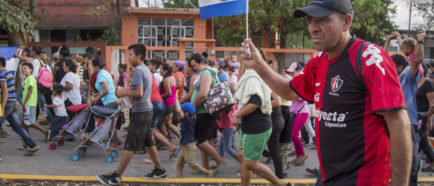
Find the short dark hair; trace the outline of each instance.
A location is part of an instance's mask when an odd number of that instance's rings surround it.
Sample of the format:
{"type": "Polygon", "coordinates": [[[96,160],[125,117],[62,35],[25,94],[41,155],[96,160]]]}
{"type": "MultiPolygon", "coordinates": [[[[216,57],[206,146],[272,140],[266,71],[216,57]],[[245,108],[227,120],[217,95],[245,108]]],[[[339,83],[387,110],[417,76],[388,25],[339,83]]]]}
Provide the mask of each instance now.
{"type": "Polygon", "coordinates": [[[128,48],[128,50],[133,50],[135,55],[141,55],[141,58],[143,61],[146,57],[146,49],[145,45],[141,44],[133,44],[134,45],[130,45],[128,48]]]}
{"type": "Polygon", "coordinates": [[[396,54],[394,55],[391,56],[391,57],[394,62],[396,66],[397,67],[401,66],[406,67],[408,64],[407,60],[402,55],[396,54]]]}
{"type": "Polygon", "coordinates": [[[209,56],[207,52],[202,52],[202,56],[205,58],[209,58],[207,57],[209,56]]]}
{"type": "Polygon", "coordinates": [[[23,49],[24,52],[26,52],[26,56],[24,57],[30,57],[30,49],[26,47],[26,48],[23,49]]]}
{"type": "Polygon", "coordinates": [[[86,54],[90,54],[88,55],[93,56],[97,55],[97,50],[93,47],[87,47],[85,50],[86,54]]]}
{"type": "Polygon", "coordinates": [[[4,57],[0,57],[0,63],[2,67],[6,67],[6,61],[4,57]]]}
{"type": "Polygon", "coordinates": [[[61,94],[63,91],[63,86],[59,84],[53,84],[53,90],[57,92],[59,94],[61,94]]]}
{"type": "Polygon", "coordinates": [[[206,62],[201,54],[197,53],[193,54],[187,61],[188,61],[188,65],[191,67],[192,66],[191,63],[192,60],[195,60],[196,63],[206,63],[206,62]]]}
{"type": "Polygon", "coordinates": [[[106,64],[101,56],[96,56],[92,61],[92,65],[98,67],[102,69],[103,68],[107,65],[106,64]]]}
{"type": "Polygon", "coordinates": [[[32,45],[31,50],[35,52],[36,55],[40,55],[42,52],[42,48],[39,46],[33,46],[32,45]]]}
{"type": "Polygon", "coordinates": [[[32,70],[33,73],[33,65],[30,63],[23,63],[22,66],[26,66],[32,70]]]}
{"type": "Polygon", "coordinates": [[[76,73],[76,67],[77,69],[76,63],[69,58],[64,58],[60,61],[64,61],[62,62],[65,63],[65,64],[69,69],[71,72],[76,73]]]}
{"type": "Polygon", "coordinates": [[[125,64],[119,64],[118,68],[123,70],[126,71],[127,67],[127,65],[125,64]]]}
{"type": "Polygon", "coordinates": [[[157,69],[159,69],[162,64],[162,61],[155,59],[151,59],[150,62],[150,64],[154,65],[156,68],[157,69]]]}
{"type": "Polygon", "coordinates": [[[92,57],[96,56],[91,54],[91,53],[87,53],[83,55],[83,58],[92,59],[94,58],[92,57]]]}
{"type": "Polygon", "coordinates": [[[70,53],[69,48],[65,45],[63,45],[60,50],[59,53],[62,57],[67,58],[65,57],[70,57],[70,53]]]}

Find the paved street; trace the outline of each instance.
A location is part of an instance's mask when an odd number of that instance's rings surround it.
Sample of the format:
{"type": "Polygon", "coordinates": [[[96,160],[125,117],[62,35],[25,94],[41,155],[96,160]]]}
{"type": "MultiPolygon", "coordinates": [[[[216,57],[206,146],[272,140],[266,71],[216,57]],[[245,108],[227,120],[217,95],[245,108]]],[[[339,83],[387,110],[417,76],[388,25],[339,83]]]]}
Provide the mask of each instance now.
{"type": "MultiPolygon", "coordinates": [[[[0,154],[3,160],[0,163],[0,174],[21,174],[44,175],[88,176],[106,173],[115,170],[119,162],[119,158],[116,158],[113,163],[106,163],[103,151],[99,149],[94,145],[88,149],[86,156],[77,162],[72,161],[73,149],[78,145],[78,141],[72,142],[66,142],[64,146],[58,147],[55,151],[49,150],[48,144],[43,142],[43,135],[38,131],[31,129],[31,135],[42,148],[31,157],[25,157],[23,151],[17,150],[17,148],[21,142],[17,134],[13,132],[10,127],[5,127],[10,136],[7,138],[0,138],[0,154]]],[[[309,157],[304,166],[291,166],[287,178],[315,178],[304,171],[305,167],[318,167],[316,151],[308,148],[304,148],[309,157]]],[[[139,163],[141,159],[148,157],[148,154],[135,154],[124,176],[131,177],[140,177],[149,172],[154,167],[151,165],[143,165],[139,163]]],[[[232,158],[226,155],[227,164],[226,168],[216,177],[223,178],[238,178],[239,164],[232,158]]],[[[170,177],[176,177],[176,172],[173,160],[168,160],[169,154],[167,150],[159,151],[162,162],[170,177]]],[[[190,175],[191,170],[187,165],[184,169],[184,177],[201,177],[199,176],[190,175]]],[[[433,177],[433,174],[419,173],[420,177],[433,177]]],[[[196,161],[200,163],[200,155],[198,151],[196,154],[196,161]]],[[[267,165],[273,170],[272,162],[267,165]]],[[[120,136],[126,132],[122,130],[120,136]]],[[[178,144],[176,140],[175,144],[178,144]]]]}

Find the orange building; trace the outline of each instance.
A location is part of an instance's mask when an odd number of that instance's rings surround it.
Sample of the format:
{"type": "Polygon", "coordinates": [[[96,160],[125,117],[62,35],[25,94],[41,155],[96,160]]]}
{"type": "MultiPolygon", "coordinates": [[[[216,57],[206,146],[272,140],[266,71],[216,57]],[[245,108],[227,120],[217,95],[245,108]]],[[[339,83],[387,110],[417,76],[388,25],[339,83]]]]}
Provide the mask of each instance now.
{"type": "MultiPolygon", "coordinates": [[[[211,18],[202,20],[198,9],[177,9],[145,8],[129,7],[123,9],[122,16],[122,34],[121,39],[122,45],[127,46],[137,43],[146,44],[148,51],[148,58],[152,58],[155,56],[162,56],[169,60],[184,60],[194,53],[207,52],[212,60],[218,57],[223,57],[224,54],[238,54],[240,47],[216,47],[216,41],[213,37],[213,27],[211,18]]],[[[316,50],[285,49],[271,48],[264,48],[268,46],[264,37],[260,36],[253,39],[258,46],[262,46],[264,51],[269,58],[274,59],[273,53],[306,54],[301,61],[306,61],[316,54],[316,50]]]]}
{"type": "Polygon", "coordinates": [[[205,51],[209,53],[211,58],[215,58],[215,40],[212,39],[211,29],[212,27],[211,20],[202,20],[200,17],[200,13],[198,10],[176,9],[161,9],[139,8],[133,8],[132,7],[124,9],[122,19],[122,33],[121,39],[122,45],[127,46],[137,43],[144,44],[148,50],[148,58],[152,58],[155,56],[162,56],[169,60],[187,59],[191,54],[205,51]]]}

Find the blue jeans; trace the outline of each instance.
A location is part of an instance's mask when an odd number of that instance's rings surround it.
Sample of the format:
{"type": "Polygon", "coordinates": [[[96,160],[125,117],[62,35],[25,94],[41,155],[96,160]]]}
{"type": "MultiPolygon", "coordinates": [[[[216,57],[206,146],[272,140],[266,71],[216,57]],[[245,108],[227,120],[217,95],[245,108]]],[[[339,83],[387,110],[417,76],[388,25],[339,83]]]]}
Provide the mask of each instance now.
{"type": "Polygon", "coordinates": [[[152,102],[153,106],[153,119],[151,127],[151,130],[156,129],[158,125],[161,118],[162,118],[166,111],[166,107],[163,101],[158,101],[156,102],[152,102]]]}
{"type": "Polygon", "coordinates": [[[218,150],[219,154],[223,155],[224,151],[228,153],[232,156],[234,156],[236,155],[236,151],[232,148],[231,143],[233,136],[234,131],[235,133],[235,128],[223,128],[222,130],[222,134],[218,144],[218,150]]]}
{"type": "Polygon", "coordinates": [[[45,95],[42,93],[38,91],[37,96],[37,103],[40,109],[42,109],[43,112],[47,113],[47,117],[45,118],[49,121],[52,121],[54,117],[53,116],[53,115],[48,108],[44,107],[44,106],[47,102],[46,103],[45,95]]]}
{"type": "Polygon", "coordinates": [[[53,120],[51,122],[50,129],[51,133],[50,134],[50,139],[48,140],[52,140],[59,132],[62,126],[68,122],[68,118],[67,116],[61,117],[63,116],[55,116],[53,120]]]}
{"type": "Polygon", "coordinates": [[[22,106],[23,104],[23,98],[22,100],[23,94],[23,86],[20,86],[17,92],[17,100],[22,106]]]}
{"type": "Polygon", "coordinates": [[[415,131],[418,131],[418,126],[416,125],[411,124],[411,128],[412,144],[412,162],[410,176],[410,181],[409,185],[412,186],[417,186],[418,181],[417,180],[418,176],[418,172],[420,165],[420,161],[418,153],[418,143],[417,141],[418,137],[418,133],[415,131]]]}
{"type": "Polygon", "coordinates": [[[15,101],[7,101],[5,108],[4,115],[4,116],[0,121],[0,125],[6,120],[8,121],[10,125],[13,129],[23,140],[26,144],[28,146],[31,148],[35,147],[36,145],[36,143],[32,140],[27,132],[23,129],[19,123],[18,118],[18,114],[17,116],[18,111],[17,110],[17,106],[15,101]]]}

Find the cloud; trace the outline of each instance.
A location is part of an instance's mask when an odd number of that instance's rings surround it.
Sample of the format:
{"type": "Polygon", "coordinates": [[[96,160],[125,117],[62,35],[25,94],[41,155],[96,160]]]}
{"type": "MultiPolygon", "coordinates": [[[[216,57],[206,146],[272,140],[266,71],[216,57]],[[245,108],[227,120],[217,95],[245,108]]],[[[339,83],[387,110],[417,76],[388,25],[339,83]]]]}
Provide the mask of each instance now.
{"type": "MultiPolygon", "coordinates": [[[[398,29],[404,29],[404,30],[408,29],[409,17],[409,6],[407,1],[405,0],[394,0],[394,5],[398,6],[397,7],[396,13],[394,18],[392,18],[392,20],[397,26],[398,24],[398,29]]],[[[417,11],[413,7],[412,12],[411,25],[411,29],[412,29],[416,26],[421,23],[423,19],[422,18],[417,11]]]]}

